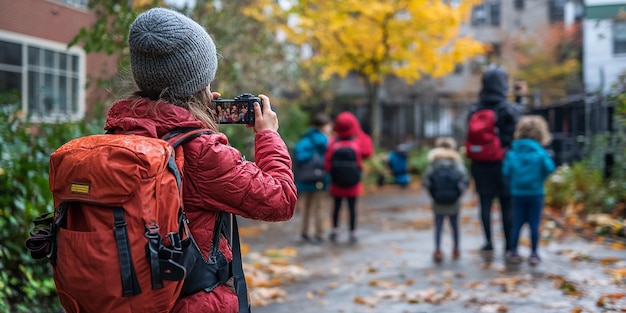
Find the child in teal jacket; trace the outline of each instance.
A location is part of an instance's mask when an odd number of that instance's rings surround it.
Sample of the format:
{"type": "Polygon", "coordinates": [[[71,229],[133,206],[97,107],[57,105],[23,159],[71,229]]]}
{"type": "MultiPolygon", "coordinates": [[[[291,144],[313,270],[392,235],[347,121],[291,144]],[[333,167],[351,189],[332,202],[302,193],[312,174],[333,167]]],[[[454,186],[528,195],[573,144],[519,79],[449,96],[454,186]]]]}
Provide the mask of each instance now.
{"type": "Polygon", "coordinates": [[[524,224],[528,223],[530,229],[531,245],[531,253],[528,260],[531,265],[539,263],[540,259],[538,253],[539,229],[545,196],[544,183],[547,178],[555,169],[555,165],[551,157],[544,147],[550,143],[551,138],[546,121],[540,116],[530,115],[522,117],[516,127],[514,138],[511,148],[507,153],[504,160],[502,169],[504,177],[509,183],[511,190],[514,217],[512,235],[512,246],[513,250],[508,253],[507,260],[511,262],[517,262],[521,260],[517,252],[520,231],[524,224]]]}

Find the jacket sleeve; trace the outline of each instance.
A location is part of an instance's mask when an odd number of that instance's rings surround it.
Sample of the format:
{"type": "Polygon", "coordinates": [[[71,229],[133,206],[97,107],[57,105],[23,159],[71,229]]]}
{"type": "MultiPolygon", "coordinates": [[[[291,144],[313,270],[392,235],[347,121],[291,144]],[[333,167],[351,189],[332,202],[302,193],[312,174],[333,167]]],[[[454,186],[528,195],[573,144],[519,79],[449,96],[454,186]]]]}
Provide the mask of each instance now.
{"type": "Polygon", "coordinates": [[[502,172],[503,178],[507,181],[509,181],[511,174],[512,169],[511,168],[512,156],[512,152],[508,151],[506,154],[504,159],[502,163],[502,172]]]}
{"type": "Polygon", "coordinates": [[[190,189],[192,194],[199,194],[198,199],[194,199],[201,208],[210,209],[217,209],[238,215],[250,219],[268,221],[282,221],[289,220],[293,215],[297,197],[297,193],[291,166],[291,160],[287,147],[277,132],[268,130],[256,133],[255,138],[255,162],[242,160],[241,153],[226,142],[214,142],[210,144],[204,143],[197,156],[190,156],[196,160],[189,163],[196,168],[186,166],[185,171],[195,171],[194,186],[185,186],[186,191],[190,189]]]}
{"type": "Polygon", "coordinates": [[[544,160],[543,165],[544,173],[544,179],[548,177],[550,174],[554,172],[555,168],[555,164],[553,160],[550,156],[547,151],[544,154],[544,160]]]}
{"type": "Polygon", "coordinates": [[[499,131],[499,136],[501,143],[502,147],[509,148],[514,138],[513,138],[516,126],[522,114],[521,107],[515,104],[511,103],[507,101],[499,106],[498,111],[498,119],[497,123],[499,131]]]}
{"type": "Polygon", "coordinates": [[[372,156],[374,152],[373,145],[371,137],[364,132],[360,131],[357,138],[359,147],[360,147],[361,151],[361,155],[362,159],[366,159],[372,156]]]}

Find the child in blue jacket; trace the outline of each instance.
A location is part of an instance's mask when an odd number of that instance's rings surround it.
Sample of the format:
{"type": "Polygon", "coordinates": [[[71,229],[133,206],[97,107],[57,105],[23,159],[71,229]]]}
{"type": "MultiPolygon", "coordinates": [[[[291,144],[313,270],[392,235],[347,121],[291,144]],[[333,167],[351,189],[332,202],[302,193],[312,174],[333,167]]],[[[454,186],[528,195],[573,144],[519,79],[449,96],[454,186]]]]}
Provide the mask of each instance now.
{"type": "Polygon", "coordinates": [[[504,177],[509,183],[511,190],[514,220],[512,234],[512,249],[507,256],[507,260],[511,262],[517,262],[521,260],[517,252],[520,231],[523,225],[527,222],[530,229],[531,253],[528,260],[531,265],[539,264],[540,260],[538,253],[539,230],[545,195],[544,183],[547,178],[555,169],[555,165],[551,157],[544,147],[551,143],[551,135],[548,129],[548,125],[543,117],[535,115],[522,116],[516,127],[514,138],[511,148],[507,153],[504,160],[502,169],[504,177]]]}

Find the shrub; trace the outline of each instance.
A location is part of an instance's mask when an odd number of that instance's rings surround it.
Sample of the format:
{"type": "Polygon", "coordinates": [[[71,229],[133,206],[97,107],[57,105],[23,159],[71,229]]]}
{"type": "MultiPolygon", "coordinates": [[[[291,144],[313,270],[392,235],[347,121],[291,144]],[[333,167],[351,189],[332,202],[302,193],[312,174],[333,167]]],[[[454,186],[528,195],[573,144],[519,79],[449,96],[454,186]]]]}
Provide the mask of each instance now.
{"type": "Polygon", "coordinates": [[[2,207],[0,222],[0,259],[0,312],[42,312],[61,311],[56,295],[54,283],[51,276],[51,268],[47,262],[42,260],[33,260],[24,245],[32,225],[32,220],[42,213],[53,211],[53,202],[48,183],[49,167],[49,156],[52,151],[71,139],[87,134],[102,132],[102,122],[98,123],[39,124],[35,125],[24,121],[21,111],[15,105],[5,105],[0,108],[0,117],[6,124],[0,131],[0,203],[2,207]]]}

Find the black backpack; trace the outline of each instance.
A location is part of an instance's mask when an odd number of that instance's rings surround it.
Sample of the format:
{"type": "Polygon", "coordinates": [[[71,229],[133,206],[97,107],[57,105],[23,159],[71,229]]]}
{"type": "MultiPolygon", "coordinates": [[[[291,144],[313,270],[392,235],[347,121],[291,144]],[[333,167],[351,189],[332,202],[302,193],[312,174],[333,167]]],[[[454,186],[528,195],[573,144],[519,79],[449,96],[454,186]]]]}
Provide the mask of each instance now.
{"type": "Polygon", "coordinates": [[[461,196],[463,191],[460,185],[463,178],[463,174],[458,169],[455,165],[448,165],[446,166],[436,166],[429,178],[430,185],[429,190],[431,196],[436,203],[443,204],[451,204],[456,203],[461,196]]]}
{"type": "Polygon", "coordinates": [[[342,187],[351,187],[356,185],[361,181],[362,171],[359,165],[360,156],[356,153],[355,144],[353,140],[347,139],[349,140],[338,140],[334,142],[331,148],[332,153],[331,158],[331,170],[330,172],[332,183],[342,187]]]}

